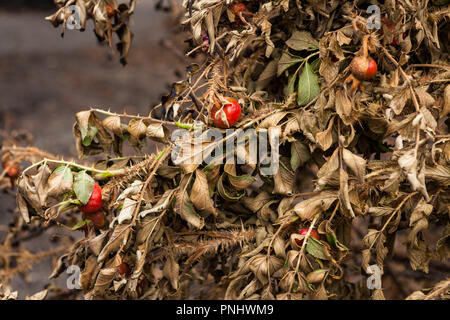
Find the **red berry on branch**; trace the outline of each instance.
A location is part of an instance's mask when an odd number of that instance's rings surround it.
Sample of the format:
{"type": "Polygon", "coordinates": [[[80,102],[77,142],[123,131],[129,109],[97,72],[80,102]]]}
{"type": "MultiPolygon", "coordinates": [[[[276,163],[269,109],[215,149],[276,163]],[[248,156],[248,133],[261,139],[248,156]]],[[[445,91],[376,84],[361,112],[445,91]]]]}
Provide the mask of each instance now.
{"type": "Polygon", "coordinates": [[[375,75],[377,71],[377,65],[374,59],[370,56],[366,58],[362,56],[358,56],[354,57],[350,65],[350,70],[354,77],[360,81],[372,79],[375,75]]]}
{"type": "Polygon", "coordinates": [[[8,159],[10,159],[10,155],[6,154],[2,157],[2,165],[5,170],[7,170],[5,174],[11,178],[15,178],[19,176],[20,172],[20,167],[15,163],[14,163],[8,159]]]}
{"type": "MultiPolygon", "coordinates": [[[[312,237],[318,240],[321,238],[315,229],[312,229],[310,235],[310,237],[312,237]]],[[[307,228],[303,228],[305,229],[300,230],[299,234],[303,236],[307,236],[305,235],[307,234],[309,229],[307,228]]],[[[303,242],[303,239],[295,239],[295,241],[298,246],[302,246],[303,242]]]]}
{"type": "Polygon", "coordinates": [[[93,225],[96,230],[101,229],[106,225],[106,219],[104,213],[101,211],[97,211],[99,212],[91,213],[86,213],[86,218],[92,221],[93,225]]]}
{"type": "Polygon", "coordinates": [[[108,17],[110,17],[114,16],[115,12],[114,8],[111,6],[107,4],[106,7],[106,9],[108,17]]]}
{"type": "Polygon", "coordinates": [[[118,271],[120,275],[128,275],[130,271],[129,265],[125,262],[122,262],[119,266],[119,271],[118,271]]]}
{"type": "Polygon", "coordinates": [[[84,212],[85,213],[94,213],[98,211],[102,206],[103,205],[102,194],[102,189],[99,184],[95,183],[91,196],[87,204],[82,206],[80,206],[80,211],[84,212]]]}
{"type": "MultiPolygon", "coordinates": [[[[396,27],[395,26],[392,22],[385,17],[382,18],[384,24],[385,24],[387,30],[392,33],[393,32],[394,32],[396,27]]],[[[391,45],[393,45],[395,46],[399,44],[399,41],[397,37],[394,37],[391,43],[391,45]]],[[[403,32],[402,34],[402,38],[405,39],[407,35],[406,32],[403,32]]],[[[382,33],[383,35],[383,30],[382,33]]]]}
{"type": "Polygon", "coordinates": [[[215,126],[222,128],[229,128],[233,126],[239,119],[241,115],[241,107],[238,102],[234,99],[230,97],[223,98],[230,103],[225,104],[222,109],[216,105],[212,108],[211,112],[213,120],[215,126]]]}
{"type": "Polygon", "coordinates": [[[235,15],[239,15],[238,14],[246,11],[246,7],[244,3],[235,3],[231,6],[231,10],[235,15]]]}

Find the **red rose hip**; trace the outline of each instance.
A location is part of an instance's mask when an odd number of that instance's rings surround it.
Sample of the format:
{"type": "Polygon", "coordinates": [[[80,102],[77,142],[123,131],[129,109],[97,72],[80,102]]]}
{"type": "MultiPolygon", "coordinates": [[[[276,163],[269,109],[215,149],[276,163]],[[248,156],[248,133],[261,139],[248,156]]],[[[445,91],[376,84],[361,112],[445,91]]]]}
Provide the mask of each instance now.
{"type": "Polygon", "coordinates": [[[86,213],[86,218],[90,220],[91,220],[93,225],[96,230],[101,229],[106,225],[106,219],[104,213],[101,211],[97,211],[99,212],[91,213],[86,213]]]}
{"type": "Polygon", "coordinates": [[[237,15],[242,12],[244,12],[246,11],[246,7],[245,4],[241,3],[236,3],[231,6],[231,11],[236,15],[237,15]]]}
{"type": "Polygon", "coordinates": [[[6,175],[10,177],[10,178],[14,178],[18,177],[20,173],[20,169],[18,165],[19,164],[14,163],[9,160],[11,155],[5,154],[2,158],[1,162],[4,169],[7,170],[6,175]]]}
{"type": "Polygon", "coordinates": [[[95,183],[91,196],[87,204],[82,206],[80,206],[80,210],[85,213],[93,213],[97,212],[101,208],[103,204],[102,195],[102,189],[99,184],[95,183]]]}
{"type": "Polygon", "coordinates": [[[372,79],[375,75],[377,71],[377,65],[374,59],[370,56],[366,58],[362,56],[358,56],[354,57],[350,65],[350,70],[353,76],[360,81],[372,79]]]}
{"type": "Polygon", "coordinates": [[[222,128],[229,128],[233,126],[239,119],[241,114],[241,107],[238,102],[234,99],[230,97],[226,97],[225,100],[230,103],[225,104],[222,109],[216,105],[212,108],[211,112],[213,121],[215,126],[222,128]]]}
{"type": "MultiPolygon", "coordinates": [[[[310,235],[310,237],[312,237],[318,240],[321,238],[315,229],[312,229],[310,235]]],[[[306,236],[306,233],[307,235],[309,229],[307,228],[303,228],[305,229],[301,229],[299,233],[301,235],[306,236]]],[[[303,242],[303,239],[295,239],[295,241],[298,246],[302,246],[303,242]]]]}
{"type": "Polygon", "coordinates": [[[120,275],[128,275],[130,271],[129,265],[125,262],[122,262],[119,266],[119,271],[118,271],[120,275]]]}
{"type": "Polygon", "coordinates": [[[114,8],[111,6],[107,4],[106,7],[106,9],[108,17],[110,17],[114,16],[115,12],[114,8]]]}

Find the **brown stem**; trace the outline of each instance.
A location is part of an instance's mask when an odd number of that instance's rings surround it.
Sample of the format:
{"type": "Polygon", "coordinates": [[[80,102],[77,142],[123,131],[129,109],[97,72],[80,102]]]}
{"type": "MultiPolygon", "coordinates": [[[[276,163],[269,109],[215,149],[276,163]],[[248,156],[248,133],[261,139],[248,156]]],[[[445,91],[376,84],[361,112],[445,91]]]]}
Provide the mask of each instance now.
{"type": "Polygon", "coordinates": [[[362,56],[365,58],[369,57],[368,56],[368,40],[370,36],[371,35],[365,35],[362,42],[362,56]]]}

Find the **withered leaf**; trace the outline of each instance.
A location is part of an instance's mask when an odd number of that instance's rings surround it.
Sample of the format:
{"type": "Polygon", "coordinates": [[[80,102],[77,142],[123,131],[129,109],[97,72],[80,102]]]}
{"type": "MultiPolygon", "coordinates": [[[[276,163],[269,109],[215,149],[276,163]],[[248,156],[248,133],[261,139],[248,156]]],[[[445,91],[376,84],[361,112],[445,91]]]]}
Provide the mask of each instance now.
{"type": "Polygon", "coordinates": [[[173,259],[170,255],[166,262],[163,271],[164,277],[168,279],[170,282],[173,289],[178,290],[179,284],[179,268],[180,270],[179,264],[173,259]]]}
{"type": "Polygon", "coordinates": [[[208,183],[206,175],[202,170],[197,169],[195,173],[196,177],[193,185],[191,191],[190,199],[197,210],[203,212],[207,215],[212,214],[217,216],[217,211],[214,206],[210,195],[208,183]]]}
{"type": "Polygon", "coordinates": [[[251,185],[252,183],[256,181],[256,180],[253,176],[245,174],[243,175],[238,176],[236,173],[236,165],[234,164],[225,164],[224,169],[224,170],[228,175],[228,179],[231,185],[237,189],[237,190],[241,190],[245,189],[251,185]]]}
{"type": "Polygon", "coordinates": [[[164,193],[158,201],[155,206],[150,209],[145,210],[141,211],[139,215],[143,218],[148,214],[153,213],[161,212],[169,207],[171,201],[176,190],[175,189],[171,189],[164,192],[164,193]]]}
{"type": "Polygon", "coordinates": [[[244,190],[237,190],[234,188],[226,185],[224,177],[226,176],[226,174],[222,174],[219,178],[217,184],[217,190],[221,196],[223,198],[229,201],[237,201],[241,199],[246,196],[246,191],[244,190]]]}
{"type": "Polygon", "coordinates": [[[145,137],[147,133],[147,126],[142,119],[131,119],[127,127],[127,131],[134,137],[139,140],[145,137]]]}
{"type": "Polygon", "coordinates": [[[289,166],[289,162],[284,157],[279,160],[280,164],[278,171],[274,174],[274,188],[273,193],[278,194],[289,195],[293,195],[294,181],[294,173],[289,166]]]}
{"type": "Polygon", "coordinates": [[[109,116],[102,121],[102,125],[107,129],[114,133],[117,136],[122,137],[123,135],[121,120],[119,116],[109,116]]]}
{"type": "Polygon", "coordinates": [[[345,163],[352,172],[358,179],[361,183],[362,181],[363,183],[366,170],[366,160],[363,158],[354,154],[350,151],[347,149],[343,149],[343,159],[345,163]]]}
{"type": "Polygon", "coordinates": [[[352,102],[347,95],[343,90],[339,90],[336,92],[335,103],[336,111],[339,116],[346,126],[347,125],[351,125],[354,121],[351,115],[352,115],[352,111],[354,107],[352,102]]]}
{"type": "Polygon", "coordinates": [[[306,280],[307,282],[312,284],[320,282],[324,279],[326,275],[329,271],[328,269],[318,269],[311,272],[306,276],[306,280]]]}
{"type": "Polygon", "coordinates": [[[292,66],[293,66],[303,61],[304,60],[300,57],[294,56],[287,52],[283,52],[283,53],[279,61],[278,60],[277,76],[279,76],[286,70],[292,66]]]}
{"type": "Polygon", "coordinates": [[[298,216],[304,220],[312,220],[316,215],[325,211],[329,209],[332,204],[336,201],[338,197],[336,192],[332,191],[322,191],[319,195],[300,202],[294,206],[293,210],[298,216]]]}
{"type": "Polygon", "coordinates": [[[286,45],[291,48],[297,51],[306,50],[314,50],[318,49],[319,44],[316,39],[312,36],[310,32],[306,31],[294,31],[294,32],[290,38],[286,41],[286,45]]]}
{"type": "Polygon", "coordinates": [[[65,165],[61,165],[56,168],[50,176],[48,180],[48,195],[51,196],[56,197],[60,195],[68,192],[72,190],[73,186],[73,175],[71,170],[69,166],[65,165]]]}
{"type": "Polygon", "coordinates": [[[403,90],[394,97],[391,101],[389,107],[393,110],[396,115],[399,115],[403,110],[407,102],[410,98],[410,92],[409,88],[406,88],[403,90]]]}
{"type": "Polygon", "coordinates": [[[25,199],[19,191],[17,194],[17,203],[19,210],[20,213],[26,224],[30,223],[30,219],[28,207],[27,203],[25,199]]]}
{"type": "Polygon", "coordinates": [[[444,90],[444,105],[441,114],[440,113],[440,118],[444,118],[446,116],[450,113],[450,84],[446,86],[444,90]]]}
{"type": "Polygon", "coordinates": [[[112,282],[115,275],[121,262],[119,255],[117,255],[111,259],[106,265],[106,266],[101,269],[96,279],[94,287],[94,291],[95,295],[102,295],[109,287],[112,282]]]}
{"type": "MultiPolygon", "coordinates": [[[[128,235],[129,235],[131,230],[131,226],[127,224],[118,224],[115,228],[110,237],[108,241],[99,254],[97,262],[102,262],[107,258],[109,254],[114,253],[119,249],[121,245],[125,243],[128,239],[128,235]]],[[[109,274],[109,271],[104,271],[108,274],[109,274]]]]}
{"type": "Polygon", "coordinates": [[[187,185],[190,179],[189,179],[188,175],[185,175],[180,183],[179,189],[176,194],[176,198],[175,211],[180,215],[182,219],[194,226],[196,228],[201,230],[204,226],[204,219],[198,215],[194,208],[194,206],[189,198],[187,190],[187,185]]]}
{"type": "Polygon", "coordinates": [[[329,123],[327,129],[323,131],[316,134],[316,140],[320,147],[325,151],[329,149],[333,143],[333,136],[332,132],[333,128],[334,118],[332,118],[329,123]]]}
{"type": "Polygon", "coordinates": [[[133,217],[135,210],[137,206],[138,202],[132,199],[128,198],[126,198],[123,203],[123,205],[118,217],[118,223],[121,224],[125,222],[126,221],[130,221],[133,217]]]}

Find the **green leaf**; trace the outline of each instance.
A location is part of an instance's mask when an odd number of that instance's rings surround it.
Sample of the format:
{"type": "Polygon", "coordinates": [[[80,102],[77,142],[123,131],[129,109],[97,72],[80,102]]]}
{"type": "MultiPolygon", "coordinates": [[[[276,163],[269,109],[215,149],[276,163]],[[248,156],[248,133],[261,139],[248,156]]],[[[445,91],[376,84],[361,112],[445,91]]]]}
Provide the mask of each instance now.
{"type": "Polygon", "coordinates": [[[310,32],[306,31],[295,31],[292,35],[286,42],[286,43],[290,48],[298,51],[305,50],[311,51],[316,50],[318,49],[319,45],[318,41],[312,36],[310,32]]]}
{"type": "Polygon", "coordinates": [[[112,177],[116,176],[115,175],[115,174],[111,172],[103,172],[101,173],[96,175],[95,177],[99,179],[104,179],[112,177]]]}
{"type": "Polygon", "coordinates": [[[283,52],[282,56],[278,62],[277,76],[279,76],[286,70],[292,66],[293,66],[303,61],[303,58],[292,55],[291,54],[287,52],[283,52]]]}
{"type": "Polygon", "coordinates": [[[328,232],[326,235],[328,242],[337,248],[342,251],[348,251],[349,249],[349,248],[345,246],[345,245],[338,241],[334,233],[335,232],[328,232]]]}
{"type": "Polygon", "coordinates": [[[83,204],[87,204],[89,200],[92,193],[95,182],[93,178],[89,175],[88,175],[86,171],[81,171],[76,175],[74,185],[74,191],[76,195],[78,200],[83,204]]]}
{"type": "Polygon", "coordinates": [[[326,253],[325,255],[324,247],[321,242],[311,237],[309,237],[306,247],[306,251],[313,256],[319,259],[328,260],[326,253]]]}
{"type": "Polygon", "coordinates": [[[159,159],[161,159],[161,157],[165,154],[166,150],[167,149],[163,149],[158,155],[156,159],[157,162],[159,159]]]}
{"type": "Polygon", "coordinates": [[[310,152],[307,146],[301,142],[296,140],[291,145],[291,157],[290,162],[291,168],[295,171],[300,167],[304,165],[310,158],[310,152]]]}
{"type": "Polygon", "coordinates": [[[73,181],[73,175],[71,170],[69,166],[67,165],[60,165],[52,172],[57,175],[61,175],[64,181],[68,183],[72,183],[73,181]]]}
{"type": "Polygon", "coordinates": [[[237,201],[239,200],[246,195],[246,190],[238,190],[235,188],[226,187],[223,181],[223,179],[224,175],[221,175],[217,183],[217,189],[219,193],[222,197],[223,198],[229,201],[237,201]]]}
{"type": "Polygon", "coordinates": [[[319,58],[315,59],[315,60],[311,62],[311,69],[315,72],[319,70],[321,60],[322,59],[319,58]]]}
{"type": "Polygon", "coordinates": [[[85,127],[81,128],[82,144],[87,147],[88,146],[92,143],[92,141],[97,133],[98,132],[98,128],[95,126],[91,126],[93,127],[85,127]]]}
{"type": "Polygon", "coordinates": [[[178,121],[175,123],[177,127],[184,129],[192,129],[197,130],[202,128],[200,127],[194,127],[194,125],[192,124],[182,123],[178,121]]]}
{"type": "Polygon", "coordinates": [[[315,97],[316,98],[320,91],[320,87],[318,83],[318,76],[313,72],[310,63],[306,62],[301,74],[300,75],[298,85],[298,94],[297,103],[301,106],[305,105],[312,101],[315,97]]]}

